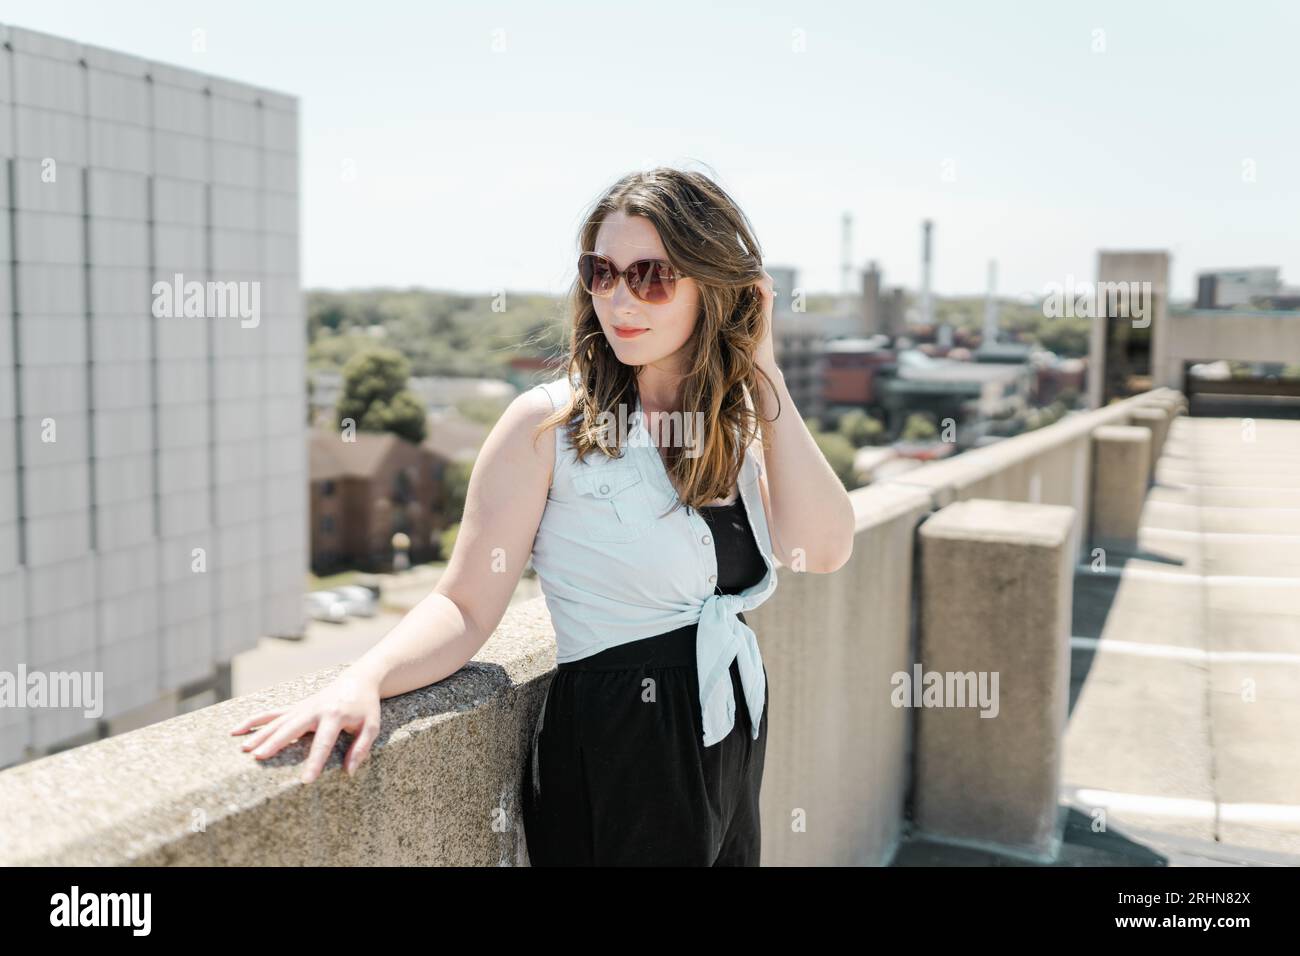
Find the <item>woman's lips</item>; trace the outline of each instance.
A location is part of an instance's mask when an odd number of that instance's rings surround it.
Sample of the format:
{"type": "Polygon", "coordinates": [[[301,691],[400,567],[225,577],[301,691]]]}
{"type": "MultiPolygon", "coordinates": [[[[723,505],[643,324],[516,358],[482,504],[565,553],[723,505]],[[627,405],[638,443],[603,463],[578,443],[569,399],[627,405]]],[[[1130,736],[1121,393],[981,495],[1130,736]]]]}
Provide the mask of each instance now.
{"type": "Polygon", "coordinates": [[[617,336],[621,338],[633,338],[650,330],[645,328],[639,329],[624,329],[615,327],[614,331],[617,336]]]}

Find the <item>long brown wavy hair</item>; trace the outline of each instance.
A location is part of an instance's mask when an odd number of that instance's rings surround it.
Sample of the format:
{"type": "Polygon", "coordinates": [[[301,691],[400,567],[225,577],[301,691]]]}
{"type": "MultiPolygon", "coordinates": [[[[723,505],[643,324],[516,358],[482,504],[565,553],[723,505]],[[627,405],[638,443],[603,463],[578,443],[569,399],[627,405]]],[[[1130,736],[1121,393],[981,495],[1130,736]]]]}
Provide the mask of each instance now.
{"type": "MultiPolygon", "coordinates": [[[[754,284],[763,278],[761,251],[749,221],[729,195],[710,178],[698,172],[660,167],[622,177],[593,204],[580,230],[578,253],[594,250],[598,230],[605,219],[619,212],[648,219],[656,228],[669,261],[679,275],[693,279],[699,290],[699,311],[693,333],[687,342],[680,410],[690,416],[703,411],[704,431],[693,440],[700,453],[691,457],[673,443],[666,446],[666,468],[680,495],[672,510],[684,505],[696,508],[716,498],[728,496],[737,479],[744,451],[759,433],[765,449],[771,438],[758,430],[759,419],[751,397],[757,395],[759,373],[754,360],[763,330],[762,299],[754,284]]],[[[599,323],[591,297],[577,280],[576,275],[568,298],[574,325],[562,366],[568,379],[578,376],[580,387],[573,389],[568,405],[553,412],[538,427],[539,434],[551,426],[568,427],[578,461],[595,450],[613,459],[623,456],[604,440],[610,435],[601,414],[616,415],[620,402],[629,416],[638,398],[635,367],[623,364],[614,354],[599,323]]]]}

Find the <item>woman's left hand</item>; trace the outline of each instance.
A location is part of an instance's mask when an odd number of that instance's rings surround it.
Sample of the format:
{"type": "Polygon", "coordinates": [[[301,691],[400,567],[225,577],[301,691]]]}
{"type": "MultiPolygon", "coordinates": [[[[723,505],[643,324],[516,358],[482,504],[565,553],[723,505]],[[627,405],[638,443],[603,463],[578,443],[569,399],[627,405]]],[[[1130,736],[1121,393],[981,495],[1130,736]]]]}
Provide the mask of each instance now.
{"type": "Polygon", "coordinates": [[[755,357],[757,364],[767,369],[776,368],[773,338],[773,315],[775,299],[773,278],[764,270],[762,280],[756,281],[755,286],[759,291],[762,298],[763,332],[755,357]]]}

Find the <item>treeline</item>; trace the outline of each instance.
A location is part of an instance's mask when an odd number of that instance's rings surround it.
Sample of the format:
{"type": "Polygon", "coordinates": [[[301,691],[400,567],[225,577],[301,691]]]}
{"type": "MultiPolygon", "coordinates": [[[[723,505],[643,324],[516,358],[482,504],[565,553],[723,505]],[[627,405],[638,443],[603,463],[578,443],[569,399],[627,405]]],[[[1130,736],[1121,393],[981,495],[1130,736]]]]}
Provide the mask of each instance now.
{"type": "Polygon", "coordinates": [[[409,360],[412,375],[503,377],[508,361],[518,355],[555,354],[561,347],[563,304],[559,298],[529,293],[508,293],[501,299],[412,288],[307,292],[308,360],[310,366],[340,369],[355,355],[377,345],[395,349],[409,360]]]}
{"type": "MultiPolygon", "coordinates": [[[[531,293],[508,293],[502,298],[412,288],[306,292],[310,366],[341,369],[354,355],[378,344],[396,350],[408,358],[413,376],[436,375],[502,377],[510,359],[520,355],[557,355],[562,350],[567,304],[562,297],[531,293]]],[[[1088,354],[1088,318],[1045,318],[1041,306],[1008,299],[1000,303],[1000,326],[1003,340],[1030,341],[1066,357],[1088,354]]],[[[935,318],[961,328],[976,329],[982,327],[984,303],[982,296],[935,298],[935,318]]],[[[809,296],[807,304],[809,312],[834,311],[835,296],[809,296]]]]}
{"type": "MultiPolygon", "coordinates": [[[[1000,340],[1034,343],[1062,357],[1086,357],[1089,350],[1089,336],[1090,322],[1089,318],[1049,318],[1045,316],[1041,304],[1007,299],[998,301],[1000,340]]],[[[979,330],[983,327],[985,305],[983,297],[974,296],[935,299],[935,317],[937,321],[950,323],[956,328],[979,330]]]]}

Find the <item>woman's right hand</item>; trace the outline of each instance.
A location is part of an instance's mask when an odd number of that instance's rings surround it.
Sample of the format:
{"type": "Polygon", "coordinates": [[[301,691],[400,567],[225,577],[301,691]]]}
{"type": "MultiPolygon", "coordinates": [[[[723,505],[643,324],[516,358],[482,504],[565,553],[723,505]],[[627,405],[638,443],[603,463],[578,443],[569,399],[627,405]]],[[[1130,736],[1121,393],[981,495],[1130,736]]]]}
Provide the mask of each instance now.
{"type": "Polygon", "coordinates": [[[263,712],[250,718],[231,731],[231,735],[240,735],[264,724],[241,748],[246,752],[253,749],[253,756],[260,760],[267,759],[308,732],[314,732],[312,747],[302,769],[301,781],[312,782],[320,773],[342,729],[354,734],[354,740],[344,756],[344,768],[350,776],[367,756],[380,728],[381,709],[378,685],[374,681],[346,672],[319,692],[290,707],[263,712]]]}

